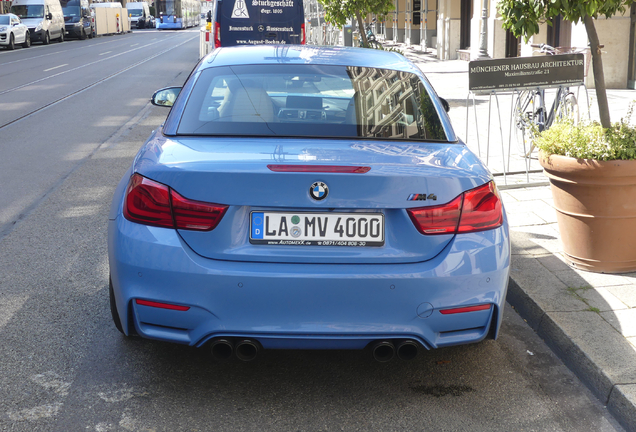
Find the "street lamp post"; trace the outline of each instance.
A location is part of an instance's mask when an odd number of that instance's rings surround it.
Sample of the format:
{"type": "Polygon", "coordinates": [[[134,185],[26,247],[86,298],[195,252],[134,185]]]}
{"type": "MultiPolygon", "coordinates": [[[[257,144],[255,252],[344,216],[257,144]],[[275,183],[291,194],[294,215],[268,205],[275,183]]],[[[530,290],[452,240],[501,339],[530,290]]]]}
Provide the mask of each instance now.
{"type": "Polygon", "coordinates": [[[486,59],[491,57],[488,55],[487,46],[487,37],[488,15],[487,17],[488,11],[488,0],[483,0],[482,16],[481,18],[482,22],[480,36],[479,54],[477,59],[486,59]]]}

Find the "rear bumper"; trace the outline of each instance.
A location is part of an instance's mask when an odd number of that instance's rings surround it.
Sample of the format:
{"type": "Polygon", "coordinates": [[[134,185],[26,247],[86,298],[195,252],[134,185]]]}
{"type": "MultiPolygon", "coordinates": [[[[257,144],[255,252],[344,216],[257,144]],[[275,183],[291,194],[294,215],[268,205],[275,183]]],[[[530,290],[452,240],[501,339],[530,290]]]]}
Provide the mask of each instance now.
{"type": "Polygon", "coordinates": [[[258,340],[264,348],[358,349],[377,339],[415,339],[428,348],[477,342],[485,338],[492,327],[499,330],[508,282],[510,249],[507,225],[492,231],[458,236],[435,258],[423,263],[378,265],[280,264],[220,261],[204,258],[194,253],[174,230],[143,226],[127,221],[121,216],[109,222],[109,260],[117,307],[125,330],[131,325],[144,337],[198,346],[215,337],[249,337],[258,340]],[[490,303],[489,310],[447,315],[440,314],[440,309],[490,303]],[[185,312],[138,305],[133,299],[140,299],[189,306],[185,312]]]}

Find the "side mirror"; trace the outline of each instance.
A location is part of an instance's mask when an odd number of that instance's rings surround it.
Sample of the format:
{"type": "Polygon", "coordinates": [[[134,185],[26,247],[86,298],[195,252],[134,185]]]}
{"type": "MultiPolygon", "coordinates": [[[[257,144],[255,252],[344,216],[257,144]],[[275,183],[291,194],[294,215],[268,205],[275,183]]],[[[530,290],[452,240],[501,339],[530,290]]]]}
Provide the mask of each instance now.
{"type": "Polygon", "coordinates": [[[47,21],[48,20],[52,20],[53,16],[52,17],[52,13],[48,13],[46,16],[47,21]]]}
{"type": "Polygon", "coordinates": [[[156,91],[153,95],[150,102],[154,105],[164,107],[172,107],[175,101],[181,90],[181,87],[168,87],[156,91]]]}
{"type": "Polygon", "coordinates": [[[450,106],[447,100],[443,98],[440,97],[440,100],[445,111],[448,112],[450,111],[450,106]]]}

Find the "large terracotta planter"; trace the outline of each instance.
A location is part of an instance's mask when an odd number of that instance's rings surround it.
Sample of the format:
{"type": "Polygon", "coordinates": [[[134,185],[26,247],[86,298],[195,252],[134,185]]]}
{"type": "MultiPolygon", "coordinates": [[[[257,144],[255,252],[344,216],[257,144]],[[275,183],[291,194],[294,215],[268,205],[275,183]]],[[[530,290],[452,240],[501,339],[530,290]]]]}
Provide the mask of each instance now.
{"type": "Polygon", "coordinates": [[[624,160],[608,161],[586,160],[554,155],[547,157],[540,152],[539,161],[550,180],[558,224],[566,256],[576,268],[595,272],[616,273],[636,271],[636,160],[624,160]]]}

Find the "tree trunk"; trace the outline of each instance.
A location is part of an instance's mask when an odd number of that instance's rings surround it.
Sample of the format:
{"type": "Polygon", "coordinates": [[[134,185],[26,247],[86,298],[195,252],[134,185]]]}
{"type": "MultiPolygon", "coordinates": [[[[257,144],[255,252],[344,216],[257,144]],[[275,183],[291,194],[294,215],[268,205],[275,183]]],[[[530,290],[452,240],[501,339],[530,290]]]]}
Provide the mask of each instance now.
{"type": "Polygon", "coordinates": [[[590,45],[592,57],[593,74],[595,83],[596,94],[598,101],[599,112],[601,124],[603,128],[609,128],[611,123],[605,84],[604,75],[601,52],[599,45],[599,39],[595,27],[593,18],[589,16],[584,16],[584,22],[590,45]]]}
{"type": "Polygon", "coordinates": [[[368,40],[366,35],[366,31],[364,25],[364,23],[362,19],[361,14],[359,10],[356,10],[356,16],[358,24],[358,28],[363,42],[363,46],[366,48],[370,47],[369,46],[368,40]]]}

